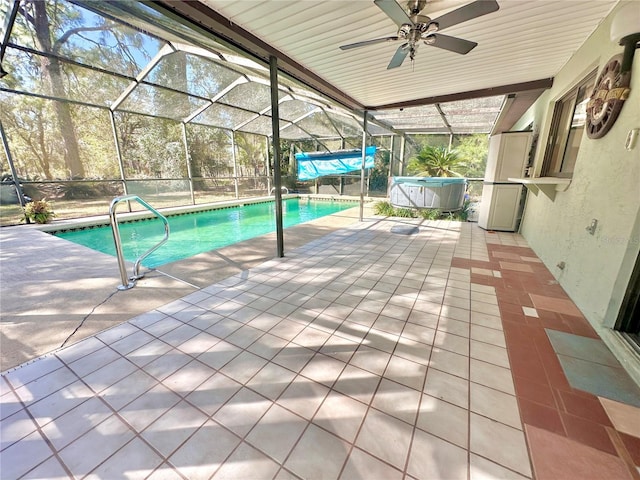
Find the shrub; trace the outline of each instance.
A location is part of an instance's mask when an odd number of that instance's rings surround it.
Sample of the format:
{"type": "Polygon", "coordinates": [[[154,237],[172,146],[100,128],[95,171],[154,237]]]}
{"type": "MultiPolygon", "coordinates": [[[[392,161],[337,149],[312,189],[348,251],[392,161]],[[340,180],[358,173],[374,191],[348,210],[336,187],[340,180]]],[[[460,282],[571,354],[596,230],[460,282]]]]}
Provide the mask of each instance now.
{"type": "Polygon", "coordinates": [[[49,222],[52,217],[56,216],[50,205],[45,199],[28,202],[25,206],[24,211],[25,219],[32,221],[39,224],[44,224],[49,222]]]}
{"type": "Polygon", "coordinates": [[[374,204],[374,213],[377,215],[390,216],[394,216],[395,210],[391,203],[387,201],[379,201],[374,204]]]}
{"type": "Polygon", "coordinates": [[[422,218],[429,220],[436,220],[440,218],[441,216],[441,212],[437,209],[424,209],[419,211],[419,213],[422,218]]]}

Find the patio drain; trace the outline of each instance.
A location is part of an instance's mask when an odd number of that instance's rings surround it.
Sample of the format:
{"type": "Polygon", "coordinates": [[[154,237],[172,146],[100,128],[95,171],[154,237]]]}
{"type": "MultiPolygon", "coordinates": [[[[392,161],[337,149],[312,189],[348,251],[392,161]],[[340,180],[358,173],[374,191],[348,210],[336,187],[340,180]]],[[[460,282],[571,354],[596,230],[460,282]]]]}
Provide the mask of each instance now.
{"type": "Polygon", "coordinates": [[[419,228],[415,226],[397,225],[392,227],[390,231],[393,233],[405,235],[413,235],[418,233],[419,232],[419,228]]]}

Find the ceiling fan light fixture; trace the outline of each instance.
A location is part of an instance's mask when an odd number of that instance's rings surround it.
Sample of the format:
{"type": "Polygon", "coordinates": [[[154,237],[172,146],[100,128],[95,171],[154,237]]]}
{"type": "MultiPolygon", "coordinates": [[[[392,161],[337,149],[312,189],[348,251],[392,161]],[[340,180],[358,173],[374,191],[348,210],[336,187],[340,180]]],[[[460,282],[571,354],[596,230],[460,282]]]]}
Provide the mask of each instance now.
{"type": "Polygon", "coordinates": [[[390,41],[402,40],[404,44],[398,47],[387,67],[389,69],[400,67],[408,55],[413,65],[416,50],[421,39],[427,45],[466,56],[478,43],[460,38],[441,34],[440,31],[450,27],[496,11],[500,8],[496,0],[475,0],[443,15],[434,20],[420,13],[426,5],[428,0],[407,0],[406,9],[402,8],[395,0],[374,0],[374,4],[378,7],[398,26],[398,35],[359,42],[339,47],[344,50],[390,41]]]}
{"type": "Polygon", "coordinates": [[[397,37],[405,39],[408,38],[411,33],[412,29],[412,25],[408,24],[403,24],[399,29],[397,33],[397,37]]]}

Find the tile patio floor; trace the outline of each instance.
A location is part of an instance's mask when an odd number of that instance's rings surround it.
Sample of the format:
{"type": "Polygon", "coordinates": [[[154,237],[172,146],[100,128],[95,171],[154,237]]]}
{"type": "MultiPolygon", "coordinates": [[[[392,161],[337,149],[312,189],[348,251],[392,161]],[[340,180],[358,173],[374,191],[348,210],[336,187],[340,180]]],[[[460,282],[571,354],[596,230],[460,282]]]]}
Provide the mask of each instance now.
{"type": "Polygon", "coordinates": [[[605,349],[596,359],[584,353],[585,345],[604,345],[519,234],[488,233],[469,223],[423,222],[414,236],[391,233],[394,221],[377,219],[338,230],[288,253],[285,258],[271,260],[88,338],[4,373],[0,379],[0,477],[4,479],[143,479],[377,479],[640,479],[640,391],[605,349]]]}

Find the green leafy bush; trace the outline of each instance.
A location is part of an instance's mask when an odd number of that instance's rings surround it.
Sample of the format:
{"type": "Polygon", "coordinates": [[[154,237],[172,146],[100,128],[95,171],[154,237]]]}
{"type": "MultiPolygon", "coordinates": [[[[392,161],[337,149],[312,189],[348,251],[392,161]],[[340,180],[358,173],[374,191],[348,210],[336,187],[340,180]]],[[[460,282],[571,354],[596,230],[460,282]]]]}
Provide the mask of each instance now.
{"type": "Polygon", "coordinates": [[[420,216],[425,219],[430,220],[436,220],[440,218],[441,216],[441,212],[437,209],[424,209],[419,211],[420,216]]]}
{"type": "Polygon", "coordinates": [[[25,219],[32,221],[39,224],[44,224],[49,222],[55,215],[50,204],[45,200],[45,199],[28,202],[25,206],[24,211],[25,219]]]}
{"type": "Polygon", "coordinates": [[[391,203],[387,201],[379,201],[374,204],[373,208],[376,215],[389,216],[394,216],[395,210],[391,203]]]}
{"type": "Polygon", "coordinates": [[[406,208],[399,208],[395,209],[395,215],[393,216],[404,218],[413,218],[417,217],[416,211],[412,209],[406,208]]]}

